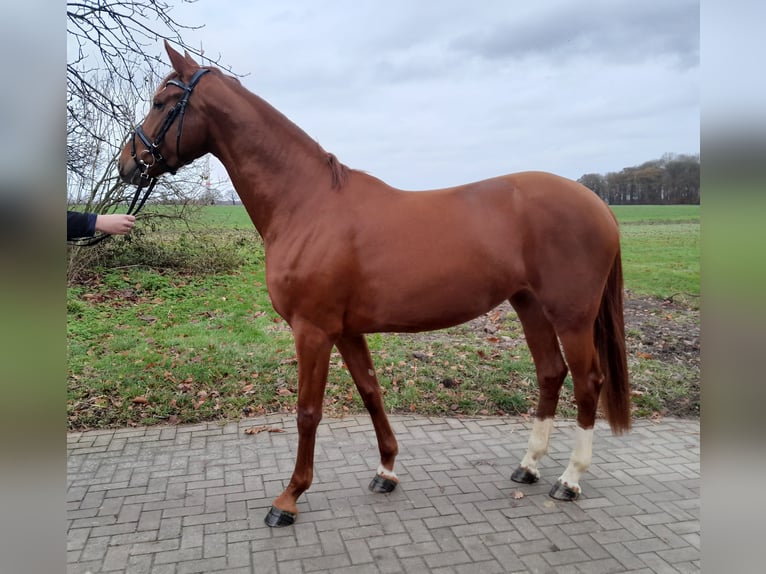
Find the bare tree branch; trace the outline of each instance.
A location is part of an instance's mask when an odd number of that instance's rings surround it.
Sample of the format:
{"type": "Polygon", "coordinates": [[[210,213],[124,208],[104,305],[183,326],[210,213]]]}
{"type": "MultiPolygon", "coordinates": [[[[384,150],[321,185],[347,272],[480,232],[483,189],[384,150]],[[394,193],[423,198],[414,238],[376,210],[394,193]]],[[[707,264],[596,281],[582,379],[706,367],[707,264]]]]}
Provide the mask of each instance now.
{"type": "MultiPolygon", "coordinates": [[[[183,33],[203,27],[180,23],[174,16],[172,0],[79,0],[67,2],[68,61],[67,66],[67,157],[68,193],[79,201],[85,200],[90,208],[98,212],[112,208],[124,198],[124,186],[116,180],[114,161],[126,135],[134,129],[137,113],[143,113],[141,104],[167,70],[169,65],[152,51],[164,39],[199,57],[200,51],[183,40],[183,33]],[[96,171],[109,169],[113,171],[96,176],[96,171]]],[[[183,196],[183,180],[176,180],[173,195],[183,196]]],[[[195,0],[176,0],[176,4],[197,2],[195,0]]],[[[231,72],[217,61],[205,58],[218,66],[231,72]]],[[[157,186],[158,193],[172,185],[157,186]]]]}

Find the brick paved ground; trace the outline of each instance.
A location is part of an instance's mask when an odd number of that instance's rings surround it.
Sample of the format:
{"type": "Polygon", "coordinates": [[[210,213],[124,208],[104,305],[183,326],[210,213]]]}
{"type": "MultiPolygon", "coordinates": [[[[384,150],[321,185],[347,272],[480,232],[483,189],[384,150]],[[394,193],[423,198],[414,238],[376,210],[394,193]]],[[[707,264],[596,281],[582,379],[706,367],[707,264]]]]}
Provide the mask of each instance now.
{"type": "Polygon", "coordinates": [[[508,478],[525,451],[530,423],[518,418],[457,419],[398,416],[391,419],[401,448],[396,468],[402,483],[391,495],[371,494],[366,488],[379,461],[372,426],[367,416],[323,420],[318,434],[314,485],[300,500],[298,522],[292,527],[271,530],[263,522],[264,515],[291,475],[297,443],[295,419],[270,416],[223,425],[212,424],[71,433],[68,437],[68,572],[118,572],[170,574],[201,573],[461,573],[542,572],[570,573],[643,572],[700,572],[699,421],[639,421],[630,435],[615,438],[599,423],[594,444],[593,466],[583,481],[584,495],[575,503],[557,502],[546,493],[567,464],[574,433],[573,422],[559,420],[553,435],[550,455],[541,463],[542,481],[532,486],[513,484],[508,478]],[[245,435],[243,430],[260,424],[281,427],[288,432],[245,435]]]}

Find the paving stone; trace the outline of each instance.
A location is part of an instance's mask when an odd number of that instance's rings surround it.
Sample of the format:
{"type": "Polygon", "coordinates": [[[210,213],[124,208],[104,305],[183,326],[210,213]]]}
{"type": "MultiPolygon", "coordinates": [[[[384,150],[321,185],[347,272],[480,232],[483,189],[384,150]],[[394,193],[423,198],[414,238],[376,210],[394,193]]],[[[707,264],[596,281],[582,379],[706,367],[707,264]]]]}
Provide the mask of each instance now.
{"type": "Polygon", "coordinates": [[[592,467],[582,480],[584,495],[573,504],[548,499],[547,491],[567,464],[577,426],[571,421],[557,421],[549,456],[541,462],[543,478],[535,485],[517,485],[508,479],[526,450],[531,421],[510,417],[467,419],[397,415],[390,418],[401,448],[396,468],[402,484],[387,496],[366,491],[378,457],[373,427],[368,416],[322,420],[317,437],[314,485],[299,502],[299,519],[293,527],[269,529],[262,521],[274,497],[282,491],[291,476],[297,444],[295,418],[272,415],[232,423],[71,433],[67,438],[68,459],[67,510],[67,571],[73,574],[123,573],[181,574],[310,573],[371,574],[408,572],[489,574],[505,572],[605,573],[631,571],[651,573],[700,571],[699,421],[636,421],[632,434],[614,438],[602,422],[597,423],[592,467]],[[287,431],[278,435],[245,436],[244,429],[258,424],[279,425],[287,431]]]}

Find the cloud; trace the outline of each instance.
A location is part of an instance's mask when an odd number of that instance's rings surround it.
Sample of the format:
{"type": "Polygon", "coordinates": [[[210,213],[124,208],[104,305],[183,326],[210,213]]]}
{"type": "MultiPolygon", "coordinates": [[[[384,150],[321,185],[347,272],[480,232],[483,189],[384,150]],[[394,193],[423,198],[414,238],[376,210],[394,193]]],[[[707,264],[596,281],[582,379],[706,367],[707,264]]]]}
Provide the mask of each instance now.
{"type": "Polygon", "coordinates": [[[443,0],[438,2],[339,0],[323,4],[308,0],[292,0],[288,3],[236,0],[183,5],[186,23],[206,25],[191,36],[241,75],[244,86],[263,97],[351,167],[366,170],[396,186],[417,189],[444,186],[525,169],[543,169],[574,178],[588,172],[604,173],[657,158],[666,152],[695,153],[699,148],[699,0],[608,0],[549,0],[534,2],[443,0]]]}
{"type": "Polygon", "coordinates": [[[594,58],[621,63],[633,63],[660,58],[669,58],[682,68],[696,67],[699,63],[699,0],[675,0],[671,2],[622,2],[568,3],[554,7],[549,4],[542,4],[540,12],[526,16],[508,15],[488,25],[476,28],[456,39],[452,46],[456,50],[490,59],[541,57],[554,64],[565,64],[573,59],[594,58]]]}

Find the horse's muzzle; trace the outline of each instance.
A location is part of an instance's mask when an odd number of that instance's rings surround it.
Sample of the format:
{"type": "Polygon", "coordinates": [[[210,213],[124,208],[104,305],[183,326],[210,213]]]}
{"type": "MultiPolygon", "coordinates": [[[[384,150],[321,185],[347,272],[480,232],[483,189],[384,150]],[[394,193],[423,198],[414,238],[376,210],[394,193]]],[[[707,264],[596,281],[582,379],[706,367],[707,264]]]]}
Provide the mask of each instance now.
{"type": "Polygon", "coordinates": [[[132,158],[128,158],[124,163],[121,159],[118,163],[118,172],[123,182],[134,185],[139,185],[142,180],[142,174],[141,170],[137,164],[132,158]]]}

